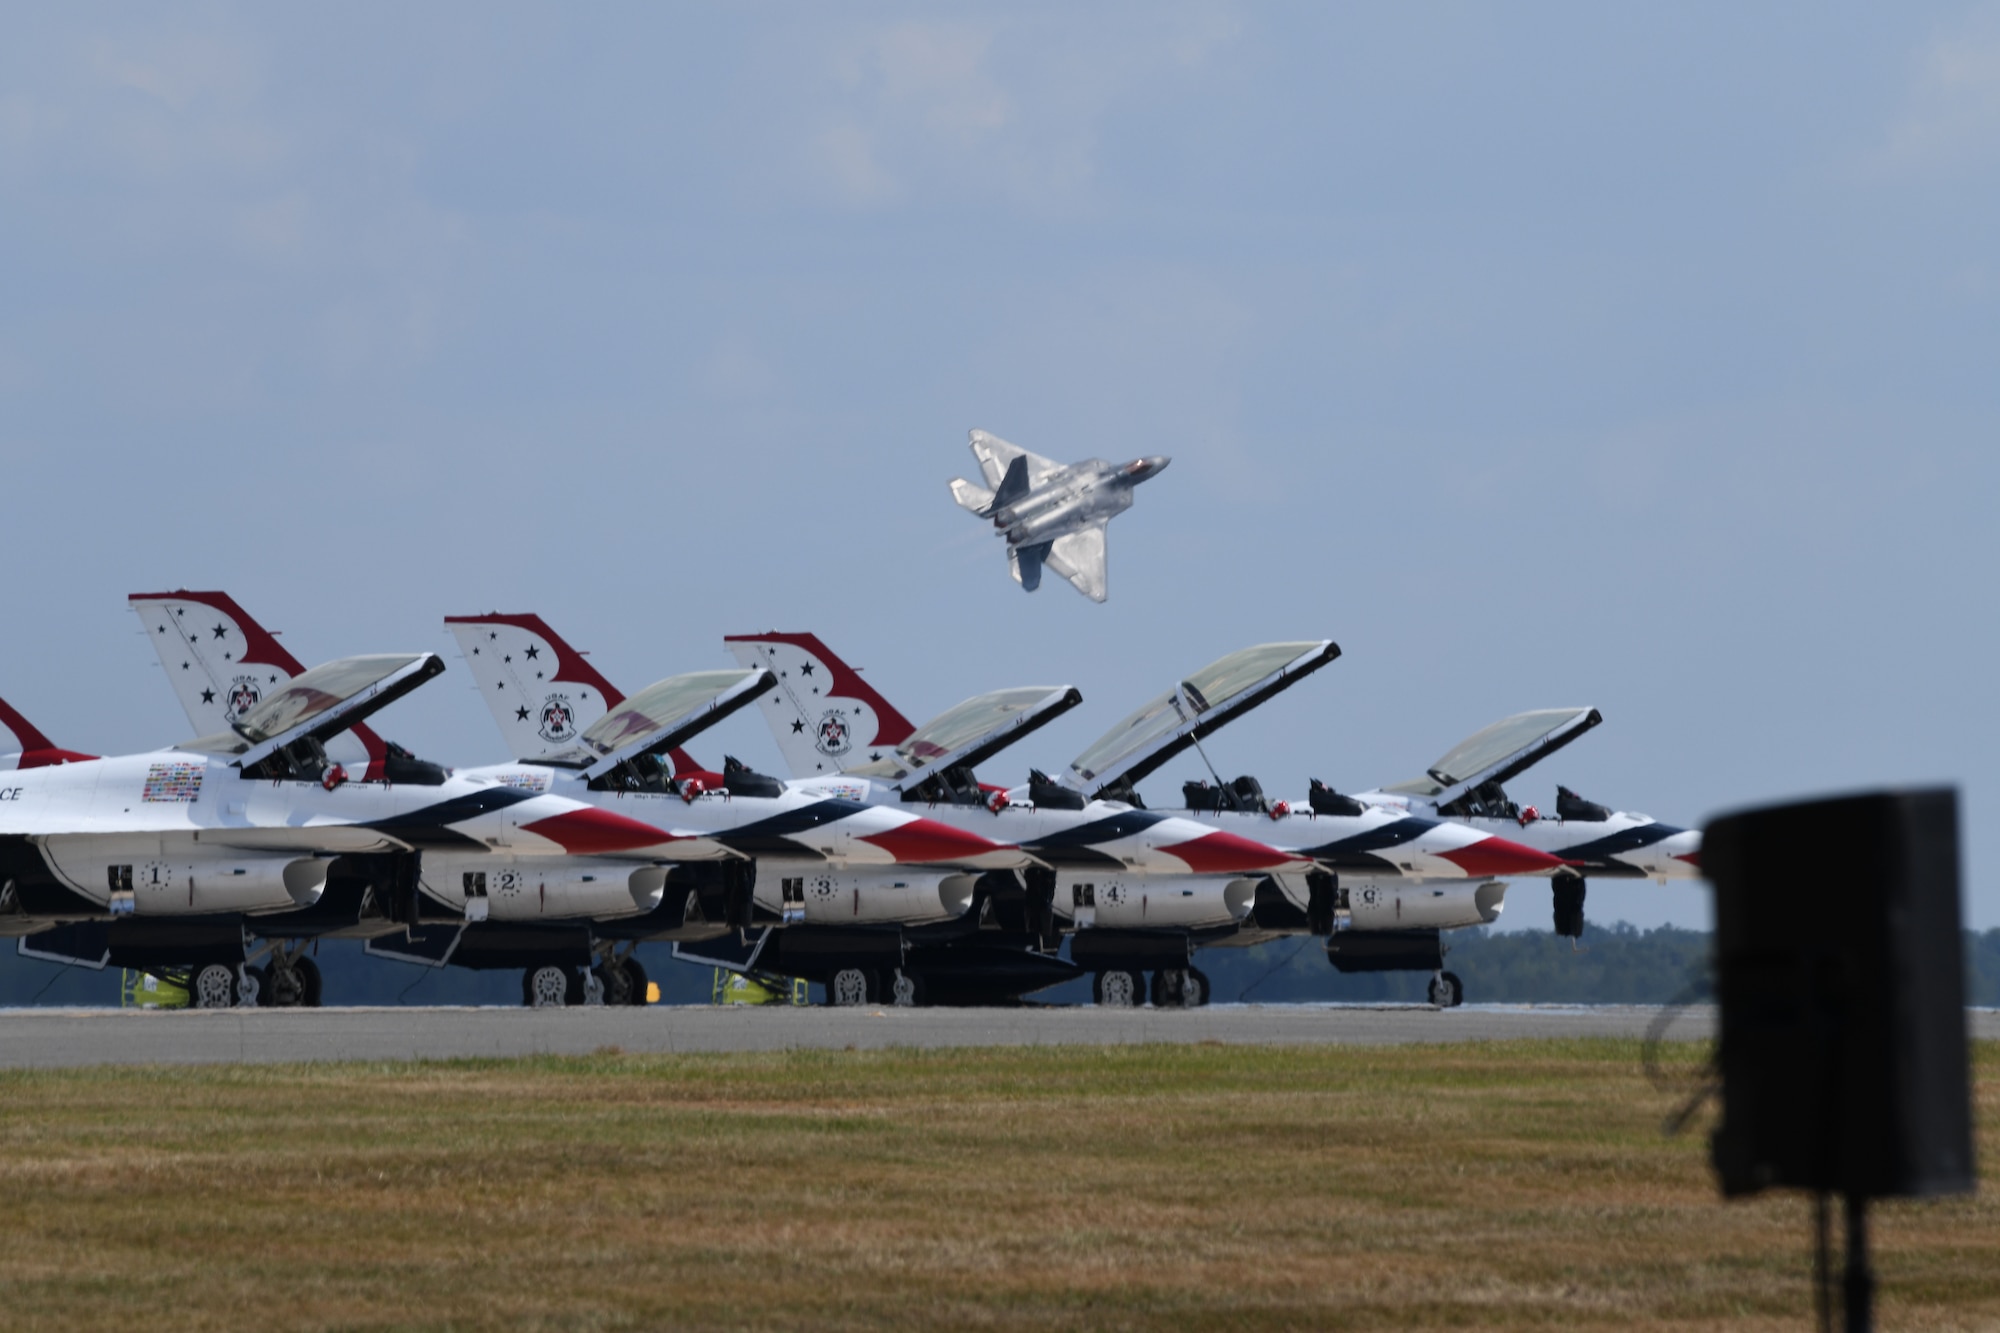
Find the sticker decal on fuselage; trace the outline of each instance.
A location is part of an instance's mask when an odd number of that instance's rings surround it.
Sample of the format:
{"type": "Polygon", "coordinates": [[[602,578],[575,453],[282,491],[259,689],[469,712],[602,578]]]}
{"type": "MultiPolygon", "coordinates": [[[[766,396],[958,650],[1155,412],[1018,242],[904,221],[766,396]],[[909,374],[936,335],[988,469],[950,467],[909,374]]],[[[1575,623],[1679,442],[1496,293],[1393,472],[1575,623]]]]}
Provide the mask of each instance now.
{"type": "Polygon", "coordinates": [[[201,787],[204,764],[175,761],[151,764],[142,791],[142,800],[146,802],[171,803],[190,803],[197,799],[201,787]]]}

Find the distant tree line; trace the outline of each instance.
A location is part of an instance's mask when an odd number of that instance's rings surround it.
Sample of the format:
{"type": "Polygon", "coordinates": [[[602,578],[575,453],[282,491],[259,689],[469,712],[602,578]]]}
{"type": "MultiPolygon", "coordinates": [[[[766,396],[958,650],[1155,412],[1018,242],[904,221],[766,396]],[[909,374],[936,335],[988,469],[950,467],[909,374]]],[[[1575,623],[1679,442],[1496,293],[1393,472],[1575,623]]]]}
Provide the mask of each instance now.
{"type": "MultiPolygon", "coordinates": [[[[1607,927],[1589,926],[1579,946],[1547,932],[1468,930],[1449,933],[1446,967],[1462,978],[1468,1002],[1524,1003],[1655,1004],[1707,996],[1710,934],[1668,926],[1644,931],[1621,923],[1607,927]]],[[[1303,937],[1246,948],[1206,948],[1196,962],[1210,977],[1216,1002],[1290,1003],[1323,1001],[1423,1003],[1428,976],[1404,973],[1340,974],[1328,963],[1321,940],[1303,937]]],[[[355,941],[324,941],[317,954],[327,1003],[368,1005],[519,1004],[520,974],[514,971],[477,972],[454,968],[432,969],[369,958],[355,941]]],[[[122,975],[115,968],[99,972],[22,957],[0,950],[0,1005],[117,1006],[122,975]]],[[[711,995],[712,970],[673,960],[669,945],[642,945],[639,956],[666,1003],[707,1003],[711,995]]],[[[1968,1003],[2000,1007],[2000,929],[1966,933],[1968,1003]]],[[[1040,993],[1034,999],[1052,1003],[1088,1003],[1088,983],[1076,982],[1040,993]]]]}

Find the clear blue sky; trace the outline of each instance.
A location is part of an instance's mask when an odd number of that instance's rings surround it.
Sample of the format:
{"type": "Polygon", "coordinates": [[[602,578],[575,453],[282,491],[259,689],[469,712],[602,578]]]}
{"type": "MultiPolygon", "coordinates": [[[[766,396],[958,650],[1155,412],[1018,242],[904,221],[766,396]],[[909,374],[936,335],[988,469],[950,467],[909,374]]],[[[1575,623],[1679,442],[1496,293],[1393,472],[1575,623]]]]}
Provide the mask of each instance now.
{"type": "MultiPolygon", "coordinates": [[[[17,6],[0,53],[0,539],[7,554],[0,692],[66,745],[114,752],[181,740],[186,727],[122,596],[173,585],[228,587],[307,660],[413,645],[450,652],[443,614],[539,609],[622,684],[721,662],[726,631],[814,628],[915,716],[998,685],[1073,681],[1087,703],[1015,757],[1052,766],[1192,666],[1251,640],[1334,636],[1347,657],[1209,747],[1218,765],[1294,793],[1313,775],[1350,789],[1410,776],[1477,725],[1526,707],[1595,702],[1608,723],[1516,789],[1547,805],[1559,780],[1598,800],[1686,824],[1745,802],[1881,782],[1963,783],[1972,921],[2000,926],[1996,663],[2000,663],[2000,6],[961,5],[521,6],[17,6]],[[1173,455],[1111,532],[1108,606],[1054,585],[1029,598],[1007,581],[999,545],[946,496],[974,425],[1055,457],[1173,455]]],[[[502,757],[462,668],[385,715],[383,731],[451,763],[502,757]]],[[[1592,916],[1705,923],[1703,891],[1604,885],[1592,916]]],[[[777,765],[759,718],[744,714],[697,748],[777,765]]],[[[1546,925],[1547,895],[1521,892],[1508,922],[1546,925]]]]}

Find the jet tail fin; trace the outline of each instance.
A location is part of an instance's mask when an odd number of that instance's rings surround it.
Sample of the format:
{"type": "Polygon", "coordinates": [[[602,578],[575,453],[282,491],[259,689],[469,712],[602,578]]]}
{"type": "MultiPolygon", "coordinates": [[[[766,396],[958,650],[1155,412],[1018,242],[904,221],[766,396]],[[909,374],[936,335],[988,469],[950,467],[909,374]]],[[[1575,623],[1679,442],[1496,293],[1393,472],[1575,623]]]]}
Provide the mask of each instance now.
{"type": "Polygon", "coordinates": [[[0,770],[33,768],[55,764],[85,760],[96,757],[58,748],[31,723],[4,700],[0,698],[0,770]]]}
{"type": "MultiPolygon", "coordinates": [[[[127,601],[140,618],[197,736],[228,732],[235,721],[306,668],[226,592],[177,590],[172,592],[131,594],[127,601]]],[[[327,742],[328,756],[344,764],[363,766],[368,777],[380,777],[389,758],[387,745],[367,724],[359,723],[327,742]]]]}
{"type": "Polygon", "coordinates": [[[569,748],[580,734],[626,697],[536,614],[495,614],[444,618],[514,760],[532,763],[569,748]]]}
{"type": "Polygon", "coordinates": [[[995,492],[986,512],[990,514],[1012,504],[1027,494],[1029,489],[1028,462],[1026,455],[1017,455],[1012,459],[995,492]]]}
{"type": "Polygon", "coordinates": [[[1043,566],[1050,554],[1052,544],[1047,542],[1011,548],[1009,554],[1014,579],[1028,592],[1036,591],[1040,585],[1043,566]]]}
{"type": "Polygon", "coordinates": [[[742,666],[766,668],[777,678],[777,684],[758,701],[793,777],[824,776],[870,760],[871,754],[901,744],[916,729],[904,716],[811,633],[772,632],[726,636],[725,644],[742,666]]]}

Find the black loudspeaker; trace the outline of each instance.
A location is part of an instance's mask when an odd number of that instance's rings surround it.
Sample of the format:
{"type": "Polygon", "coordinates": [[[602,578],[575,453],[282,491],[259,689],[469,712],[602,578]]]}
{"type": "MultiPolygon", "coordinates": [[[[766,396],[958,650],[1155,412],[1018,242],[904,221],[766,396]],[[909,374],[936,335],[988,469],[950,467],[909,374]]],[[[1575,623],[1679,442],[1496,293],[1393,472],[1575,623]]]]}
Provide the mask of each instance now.
{"type": "Polygon", "coordinates": [[[1716,954],[1722,1118],[1712,1140],[1712,1159],[1725,1195],[1740,1196],[1778,1185],[1837,1193],[1856,1199],[1968,1192],[1974,1188],[1959,883],[1957,800],[1952,790],[1918,790],[1831,799],[1731,814],[1707,826],[1701,860],[1716,892],[1716,954]]]}

